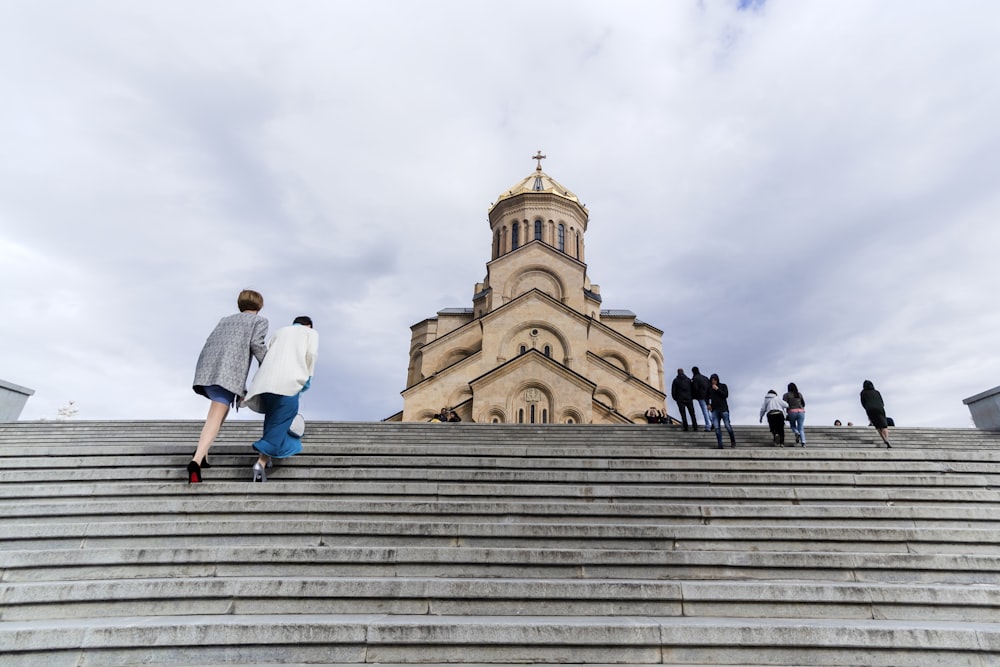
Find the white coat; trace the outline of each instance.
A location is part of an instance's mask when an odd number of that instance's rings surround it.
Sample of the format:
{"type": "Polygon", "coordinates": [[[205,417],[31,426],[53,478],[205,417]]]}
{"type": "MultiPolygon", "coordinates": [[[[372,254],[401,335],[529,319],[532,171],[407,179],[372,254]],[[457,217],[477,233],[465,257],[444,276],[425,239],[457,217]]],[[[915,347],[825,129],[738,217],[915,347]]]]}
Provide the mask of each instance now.
{"type": "Polygon", "coordinates": [[[293,396],[301,392],[307,381],[313,376],[318,353],[318,333],[310,327],[302,325],[294,325],[280,328],[270,339],[265,357],[253,379],[248,393],[243,404],[256,412],[263,412],[260,399],[261,395],[267,393],[285,396],[293,396]]]}

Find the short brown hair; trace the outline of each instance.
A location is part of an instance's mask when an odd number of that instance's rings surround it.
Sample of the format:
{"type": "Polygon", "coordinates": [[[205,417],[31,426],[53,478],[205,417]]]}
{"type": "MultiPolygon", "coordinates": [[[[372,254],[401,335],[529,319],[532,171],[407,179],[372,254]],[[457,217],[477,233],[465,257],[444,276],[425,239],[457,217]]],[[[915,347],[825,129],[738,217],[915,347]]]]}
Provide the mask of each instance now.
{"type": "Polygon", "coordinates": [[[264,302],[262,295],[254,290],[245,289],[239,294],[237,303],[240,312],[251,311],[259,311],[263,308],[264,302]]]}

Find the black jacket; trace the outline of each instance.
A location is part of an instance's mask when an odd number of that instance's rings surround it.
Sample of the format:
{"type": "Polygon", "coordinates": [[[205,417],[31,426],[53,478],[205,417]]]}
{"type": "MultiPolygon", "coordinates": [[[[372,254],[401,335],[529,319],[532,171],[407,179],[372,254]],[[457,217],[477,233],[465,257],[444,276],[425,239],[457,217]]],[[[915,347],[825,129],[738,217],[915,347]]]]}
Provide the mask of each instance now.
{"type": "Polygon", "coordinates": [[[693,376],[692,381],[692,398],[696,400],[706,400],[708,395],[708,390],[710,386],[710,381],[708,377],[700,373],[693,376]]]}
{"type": "Polygon", "coordinates": [[[683,375],[679,375],[674,378],[671,387],[671,396],[674,401],[679,402],[688,402],[692,400],[692,383],[691,379],[683,375]]]}
{"type": "Polygon", "coordinates": [[[884,410],[884,403],[881,394],[876,390],[871,382],[865,381],[864,388],[860,394],[861,405],[866,412],[874,410],[884,410]]]}
{"type": "Polygon", "coordinates": [[[719,383],[716,389],[708,388],[708,403],[711,410],[717,412],[729,412],[729,408],[727,400],[728,396],[728,389],[727,384],[719,383]]]}

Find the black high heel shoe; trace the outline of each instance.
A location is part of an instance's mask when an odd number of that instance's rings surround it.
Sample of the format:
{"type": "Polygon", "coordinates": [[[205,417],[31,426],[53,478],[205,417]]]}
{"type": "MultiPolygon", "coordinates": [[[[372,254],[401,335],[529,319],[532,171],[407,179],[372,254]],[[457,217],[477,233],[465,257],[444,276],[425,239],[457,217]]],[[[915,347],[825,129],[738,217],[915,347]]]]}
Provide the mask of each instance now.
{"type": "Polygon", "coordinates": [[[200,466],[203,469],[209,469],[212,467],[208,460],[207,455],[203,460],[200,466]]]}
{"type": "Polygon", "coordinates": [[[202,481],[201,466],[193,460],[188,463],[187,469],[188,475],[188,483],[201,483],[202,481]]]}

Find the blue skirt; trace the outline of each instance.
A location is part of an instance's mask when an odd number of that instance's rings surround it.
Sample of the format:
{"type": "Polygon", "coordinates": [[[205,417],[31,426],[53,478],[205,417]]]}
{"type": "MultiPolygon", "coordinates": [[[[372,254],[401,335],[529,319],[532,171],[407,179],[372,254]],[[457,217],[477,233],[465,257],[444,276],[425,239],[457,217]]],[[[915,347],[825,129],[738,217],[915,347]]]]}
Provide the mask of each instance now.
{"type": "Polygon", "coordinates": [[[285,396],[264,392],[261,396],[261,404],[264,410],[263,437],[253,444],[254,449],[265,455],[276,458],[286,458],[301,452],[302,448],[301,439],[290,433],[289,428],[293,420],[298,413],[299,403],[299,395],[285,396]]]}

